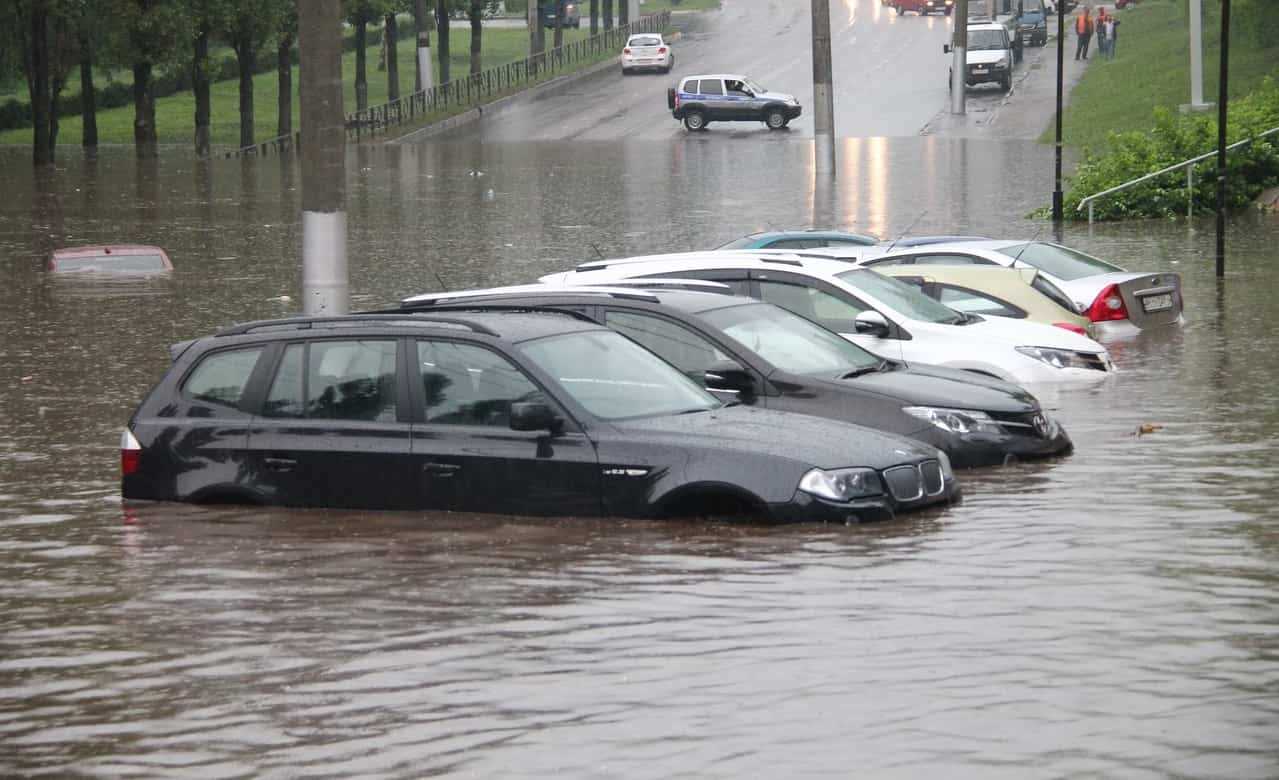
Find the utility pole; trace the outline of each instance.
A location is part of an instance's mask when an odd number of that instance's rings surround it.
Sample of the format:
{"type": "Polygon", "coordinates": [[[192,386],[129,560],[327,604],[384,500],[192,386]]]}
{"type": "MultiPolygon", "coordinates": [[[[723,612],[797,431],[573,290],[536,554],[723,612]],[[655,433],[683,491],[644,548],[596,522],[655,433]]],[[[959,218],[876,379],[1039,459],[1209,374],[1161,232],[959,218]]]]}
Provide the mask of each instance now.
{"type": "Polygon", "coordinates": [[[342,69],[342,0],[308,0],[298,3],[299,27],[302,197],[303,221],[303,312],[309,315],[343,315],[349,310],[349,279],[346,248],[345,174],[345,140],[342,69]]]}
{"type": "Polygon", "coordinates": [[[951,72],[951,113],[957,115],[965,115],[967,61],[966,57],[967,45],[967,32],[968,0],[957,0],[954,7],[954,29],[952,45],[953,58],[951,72]]]}
{"type": "Polygon", "coordinates": [[[419,92],[431,89],[434,83],[433,78],[430,45],[430,30],[432,18],[429,14],[427,0],[415,0],[415,19],[417,27],[417,71],[419,92]]]}
{"type": "Polygon", "coordinates": [[[1203,92],[1202,31],[1202,0],[1189,0],[1189,29],[1191,94],[1190,111],[1201,110],[1204,106],[1203,92]]]}
{"type": "Polygon", "coordinates": [[[834,176],[836,167],[834,137],[833,82],[829,0],[811,0],[811,11],[814,111],[815,151],[815,172],[820,175],[834,176]]]}
{"type": "Polygon", "coordinates": [[[1055,225],[1060,226],[1063,220],[1062,161],[1063,133],[1064,67],[1065,11],[1060,0],[1056,8],[1057,22],[1057,61],[1056,84],[1055,141],[1055,183],[1052,199],[1052,218],[1055,225]]]}
{"type": "Polygon", "coordinates": [[[1220,72],[1218,96],[1218,127],[1216,217],[1216,278],[1225,278],[1225,219],[1227,179],[1227,132],[1229,41],[1230,19],[1230,0],[1221,0],[1221,15],[1220,72]]]}

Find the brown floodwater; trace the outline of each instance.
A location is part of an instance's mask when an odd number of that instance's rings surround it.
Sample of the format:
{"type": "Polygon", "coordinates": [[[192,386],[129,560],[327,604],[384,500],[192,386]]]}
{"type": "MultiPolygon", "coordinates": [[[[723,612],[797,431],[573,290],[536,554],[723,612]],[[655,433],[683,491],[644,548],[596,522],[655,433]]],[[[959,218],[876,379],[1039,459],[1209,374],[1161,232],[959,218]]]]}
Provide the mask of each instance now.
{"type": "MultiPolygon", "coordinates": [[[[1063,240],[1136,270],[1177,270],[1185,279],[1185,326],[1109,345],[1121,370],[1105,387],[1042,395],[1077,441],[1071,458],[962,474],[967,500],[955,507],[862,527],[746,525],[121,504],[117,483],[119,433],[140,398],[165,369],[167,345],[235,321],[294,313],[299,299],[300,175],[290,158],[197,163],[176,149],[145,165],[120,148],[89,162],[67,147],[56,173],[33,176],[26,148],[0,150],[0,655],[0,776],[413,777],[451,772],[480,777],[611,776],[1276,777],[1279,773],[1279,303],[1279,218],[1250,213],[1232,221],[1226,283],[1213,280],[1211,221],[1069,226],[1063,240]],[[54,246],[109,240],[163,244],[178,268],[164,279],[52,278],[41,263],[54,246]]],[[[358,308],[441,288],[520,282],[601,255],[707,247],[759,228],[824,224],[893,236],[901,231],[1049,235],[1023,216],[1048,198],[1052,150],[1032,144],[924,138],[843,140],[837,184],[813,186],[810,143],[782,136],[713,133],[656,143],[451,144],[353,149],[348,159],[352,294],[358,308]]]]}

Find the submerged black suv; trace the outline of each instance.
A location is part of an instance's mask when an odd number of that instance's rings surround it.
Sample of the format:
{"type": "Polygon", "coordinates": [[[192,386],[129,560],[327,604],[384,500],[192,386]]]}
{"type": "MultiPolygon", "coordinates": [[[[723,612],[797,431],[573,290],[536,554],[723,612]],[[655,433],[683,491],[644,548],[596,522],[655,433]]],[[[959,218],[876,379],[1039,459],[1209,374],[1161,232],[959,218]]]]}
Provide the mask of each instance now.
{"type": "Polygon", "coordinates": [[[1003,464],[1009,460],[1065,454],[1072,450],[1071,438],[1041,408],[1035,397],[1018,385],[965,371],[882,359],[821,326],[780,307],[750,298],[731,296],[732,288],[712,282],[674,279],[664,290],[660,282],[649,280],[657,290],[636,287],[558,288],[542,285],[419,296],[403,301],[401,311],[494,310],[561,310],[577,314],[629,336],[714,391],[747,404],[847,421],[914,438],[945,451],[956,468],[1003,464]]]}
{"type": "Polygon", "coordinates": [[[546,515],[684,516],[719,515],[844,522],[892,517],[897,511],[953,500],[959,492],[945,454],[927,445],[863,427],[743,405],[724,405],[677,369],[617,332],[563,313],[477,313],[466,315],[374,315],[276,320],[243,324],[172,348],[173,365],[137,410],[121,439],[122,493],[126,499],[261,503],[326,507],[432,509],[546,515]]]}

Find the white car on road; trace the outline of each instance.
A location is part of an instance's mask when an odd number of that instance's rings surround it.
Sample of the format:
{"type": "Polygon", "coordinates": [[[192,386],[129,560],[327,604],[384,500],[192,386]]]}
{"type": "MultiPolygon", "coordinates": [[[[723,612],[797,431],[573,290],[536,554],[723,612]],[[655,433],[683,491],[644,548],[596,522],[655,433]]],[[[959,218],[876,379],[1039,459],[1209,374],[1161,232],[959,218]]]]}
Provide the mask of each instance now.
{"type": "Polygon", "coordinates": [[[674,65],[674,57],[671,47],[660,34],[647,33],[631,35],[628,39],[621,54],[621,70],[624,75],[643,69],[650,69],[668,73],[674,65]]]}
{"type": "Polygon", "coordinates": [[[565,285],[598,285],[639,278],[698,279],[723,283],[740,293],[781,306],[821,324],[884,358],[947,366],[1021,383],[1093,384],[1105,380],[1114,369],[1106,348],[1089,338],[1052,326],[1012,319],[965,314],[946,307],[907,284],[840,261],[765,253],[736,252],[698,252],[589,262],[571,271],[543,276],[541,282],[565,285]]]}
{"type": "Polygon", "coordinates": [[[1151,328],[1171,325],[1181,321],[1183,306],[1180,275],[1172,272],[1151,273],[1131,272],[1075,249],[1048,242],[1019,240],[982,240],[930,245],[885,251],[878,248],[828,248],[804,251],[804,255],[820,255],[871,268],[882,265],[982,265],[1036,269],[1052,286],[1065,293],[1069,307],[1093,322],[1095,333],[1101,335],[1124,335],[1151,328]]]}

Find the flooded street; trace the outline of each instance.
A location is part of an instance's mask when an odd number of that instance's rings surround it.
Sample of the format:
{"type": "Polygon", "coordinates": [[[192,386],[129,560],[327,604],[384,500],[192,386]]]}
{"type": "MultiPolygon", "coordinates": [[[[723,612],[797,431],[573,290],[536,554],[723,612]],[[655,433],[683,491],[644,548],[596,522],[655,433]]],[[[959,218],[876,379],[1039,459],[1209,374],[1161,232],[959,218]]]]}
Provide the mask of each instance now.
{"type": "MultiPolygon", "coordinates": [[[[1279,363],[1271,346],[1279,333],[1279,216],[1242,215],[1232,224],[1226,284],[1212,279],[1212,220],[1067,227],[1063,241],[1134,270],[1176,270],[1184,276],[1185,327],[1108,344],[1121,371],[1101,388],[1040,394],[1074,437],[1077,452],[1065,460],[961,474],[966,501],[955,507],[862,527],[743,525],[127,504],[118,499],[118,438],[137,402],[165,370],[168,344],[238,321],[296,313],[300,296],[300,174],[288,157],[198,164],[175,149],[142,166],[123,148],[86,162],[68,145],[54,175],[34,177],[26,148],[0,148],[5,194],[0,207],[0,776],[409,777],[454,773],[477,777],[851,777],[1279,776],[1279,363]],[[110,282],[50,278],[40,267],[54,246],[111,241],[154,243],[167,248],[177,269],[169,278],[110,282]]],[[[1052,237],[1026,214],[1049,199],[1053,150],[1036,144],[927,137],[841,140],[838,184],[814,187],[811,143],[794,136],[707,133],[654,142],[445,143],[352,149],[347,161],[353,308],[374,308],[414,293],[525,281],[600,256],[711,247],[756,229],[821,225],[894,236],[906,231],[1052,237]]]]}

